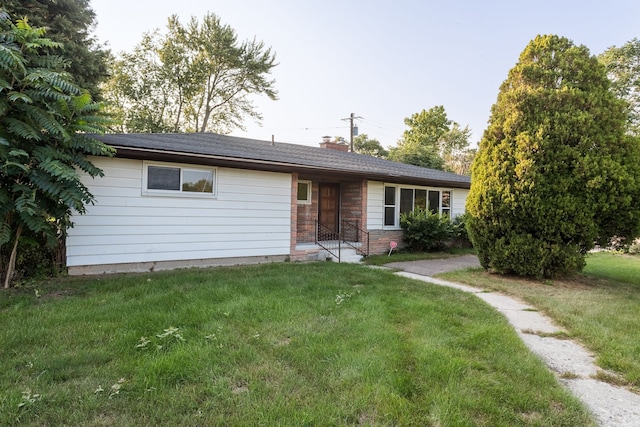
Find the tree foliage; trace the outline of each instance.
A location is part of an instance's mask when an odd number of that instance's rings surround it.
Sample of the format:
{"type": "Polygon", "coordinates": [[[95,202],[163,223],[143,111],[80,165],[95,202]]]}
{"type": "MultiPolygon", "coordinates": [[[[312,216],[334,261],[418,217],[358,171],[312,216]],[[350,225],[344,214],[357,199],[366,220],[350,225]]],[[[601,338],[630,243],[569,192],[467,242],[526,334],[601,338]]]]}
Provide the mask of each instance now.
{"type": "Polygon", "coordinates": [[[249,95],[265,95],[272,99],[278,99],[274,86],[276,82],[268,77],[276,65],[273,51],[257,40],[239,42],[236,32],[229,26],[221,23],[220,18],[213,14],[207,14],[200,23],[194,16],[187,25],[181,24],[176,15],[169,18],[166,34],[158,31],[147,33],[131,53],[125,53],[118,59],[114,61],[111,78],[103,87],[111,112],[121,123],[120,132],[183,132],[187,131],[227,133],[236,128],[243,128],[243,121],[247,116],[258,121],[262,119],[250,99],[249,95]]]}
{"type": "Polygon", "coordinates": [[[92,33],[96,20],[95,12],[91,9],[89,0],[0,0],[0,8],[4,8],[11,16],[14,21],[26,17],[31,25],[35,27],[46,27],[49,38],[63,45],[63,49],[47,51],[51,54],[64,56],[68,64],[67,70],[73,77],[74,84],[88,90],[94,99],[100,99],[99,84],[107,78],[107,69],[106,60],[108,56],[108,51],[98,44],[92,33]]]}
{"type": "Polygon", "coordinates": [[[50,54],[50,50],[62,47],[59,43],[44,37],[44,29],[31,27],[25,19],[13,24],[6,13],[0,13],[0,251],[2,255],[9,246],[10,255],[3,269],[5,273],[5,288],[10,284],[15,263],[17,246],[23,231],[42,237],[51,244],[55,244],[60,234],[66,231],[72,209],[83,214],[86,204],[93,202],[93,196],[80,181],[77,171],[83,171],[92,176],[101,175],[101,171],[87,159],[87,155],[105,155],[111,152],[109,148],[86,134],[101,131],[104,120],[98,115],[100,106],[92,101],[88,92],[84,92],[71,82],[71,76],[63,71],[64,59],[50,54]]]}
{"type": "Polygon", "coordinates": [[[640,165],[638,141],[624,134],[626,117],[624,104],[609,89],[610,84],[603,67],[585,46],[575,46],[570,40],[557,36],[538,36],[528,44],[501,87],[472,169],[472,186],[467,200],[468,230],[483,267],[503,273],[515,273],[519,275],[551,277],[578,271],[584,266],[584,255],[598,242],[605,242],[615,235],[629,240],[638,233],[640,221],[640,165]]]}
{"type": "Polygon", "coordinates": [[[385,158],[388,156],[388,152],[381,144],[378,140],[374,139],[369,139],[368,134],[362,134],[355,137],[353,141],[354,145],[354,151],[358,153],[380,158],[385,158]]]}
{"type": "Polygon", "coordinates": [[[640,136],[640,39],[635,38],[620,47],[612,46],[599,56],[599,60],[605,65],[608,76],[612,82],[612,90],[618,97],[624,100],[628,103],[628,133],[632,134],[636,136],[640,136]]]}
{"type": "Polygon", "coordinates": [[[436,106],[428,110],[423,110],[405,119],[405,123],[408,127],[397,146],[390,149],[389,159],[401,162],[434,169],[453,171],[462,169],[457,163],[464,162],[464,158],[472,154],[468,149],[471,132],[468,126],[462,129],[459,124],[449,119],[443,106],[436,106]]]}

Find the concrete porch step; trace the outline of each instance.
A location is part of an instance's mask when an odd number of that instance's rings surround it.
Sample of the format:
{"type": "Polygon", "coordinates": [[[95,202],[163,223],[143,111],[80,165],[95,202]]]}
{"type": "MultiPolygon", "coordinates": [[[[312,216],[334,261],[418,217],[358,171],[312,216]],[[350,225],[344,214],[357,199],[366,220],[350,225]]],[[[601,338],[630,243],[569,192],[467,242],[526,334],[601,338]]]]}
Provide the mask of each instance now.
{"type": "MultiPolygon", "coordinates": [[[[340,262],[345,263],[360,263],[363,257],[357,253],[355,249],[348,247],[342,247],[340,253],[340,262]]],[[[319,259],[326,259],[330,258],[337,263],[338,259],[323,249],[319,254],[319,259]]]]}

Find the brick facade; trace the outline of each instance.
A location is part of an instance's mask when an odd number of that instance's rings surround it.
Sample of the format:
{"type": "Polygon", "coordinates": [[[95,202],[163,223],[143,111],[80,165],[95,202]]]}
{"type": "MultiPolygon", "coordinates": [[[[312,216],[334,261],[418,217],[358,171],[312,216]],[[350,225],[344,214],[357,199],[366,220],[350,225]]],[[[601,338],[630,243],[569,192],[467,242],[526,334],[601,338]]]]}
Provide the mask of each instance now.
{"type": "Polygon", "coordinates": [[[369,244],[370,253],[371,255],[388,253],[390,249],[390,242],[394,241],[398,243],[398,249],[403,246],[402,236],[403,232],[402,230],[370,230],[369,239],[370,239],[369,244]]]}
{"type": "MultiPolygon", "coordinates": [[[[316,233],[316,222],[318,218],[319,194],[319,183],[331,181],[310,177],[301,177],[297,174],[293,174],[291,206],[292,217],[291,232],[291,260],[309,260],[318,254],[317,248],[311,248],[307,245],[315,243],[316,233]],[[311,204],[297,204],[297,190],[298,180],[309,180],[312,184],[311,204]]],[[[367,186],[366,179],[357,181],[340,181],[340,204],[340,220],[357,221],[359,228],[366,228],[366,208],[367,186]]]]}
{"type": "MultiPolygon", "coordinates": [[[[299,178],[298,174],[292,174],[291,211],[291,250],[290,257],[292,261],[299,261],[316,259],[320,248],[314,247],[316,231],[316,220],[318,219],[319,185],[323,181],[306,177],[299,178]],[[311,204],[297,204],[297,188],[299,179],[312,181],[312,189],[311,204]]],[[[366,229],[367,219],[366,207],[367,203],[367,181],[340,181],[340,220],[356,221],[361,229],[366,229]]],[[[402,236],[402,230],[369,230],[369,248],[370,254],[383,254],[389,252],[391,240],[397,242],[399,247],[403,247],[402,236]]]]}
{"type": "Polygon", "coordinates": [[[340,219],[354,222],[357,221],[361,223],[364,211],[362,202],[363,198],[362,195],[362,186],[361,182],[342,182],[340,186],[340,219]]]}
{"type": "MultiPolygon", "coordinates": [[[[296,230],[297,234],[297,243],[314,243],[316,234],[316,221],[318,218],[318,203],[319,199],[318,194],[318,182],[312,181],[312,185],[311,204],[297,204],[297,199],[293,201],[296,203],[296,208],[295,216],[297,220],[297,226],[296,230]]],[[[296,182],[296,192],[297,190],[297,180],[296,182]]]]}

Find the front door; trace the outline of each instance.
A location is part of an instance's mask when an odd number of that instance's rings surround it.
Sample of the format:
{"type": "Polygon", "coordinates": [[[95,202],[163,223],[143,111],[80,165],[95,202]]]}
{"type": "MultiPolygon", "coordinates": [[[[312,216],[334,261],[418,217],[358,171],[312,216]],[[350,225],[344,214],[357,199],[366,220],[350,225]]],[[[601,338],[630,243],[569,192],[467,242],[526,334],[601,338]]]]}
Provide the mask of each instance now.
{"type": "Polygon", "coordinates": [[[339,184],[321,184],[319,186],[319,223],[330,231],[337,233],[339,230],[339,184]]]}

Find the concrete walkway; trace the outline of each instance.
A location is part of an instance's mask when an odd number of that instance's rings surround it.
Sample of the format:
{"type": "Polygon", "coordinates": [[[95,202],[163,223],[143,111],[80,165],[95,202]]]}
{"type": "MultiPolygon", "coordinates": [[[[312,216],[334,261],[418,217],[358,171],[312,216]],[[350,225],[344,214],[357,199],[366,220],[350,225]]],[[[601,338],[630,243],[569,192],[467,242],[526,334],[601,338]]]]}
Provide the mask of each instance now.
{"type": "MultiPolygon", "coordinates": [[[[475,267],[480,267],[480,263],[475,255],[463,255],[465,256],[460,256],[443,259],[426,260],[406,262],[392,262],[388,264],[385,264],[385,267],[396,268],[408,272],[426,276],[433,276],[440,273],[466,268],[475,267]]],[[[390,257],[388,258],[391,260],[394,258],[390,257]]]]}
{"type": "Polygon", "coordinates": [[[439,273],[469,267],[480,266],[475,256],[470,255],[456,258],[386,264],[387,267],[403,269],[398,275],[456,289],[474,294],[503,314],[532,352],[538,355],[565,386],[591,410],[601,427],[640,427],[640,396],[622,387],[618,387],[595,379],[596,374],[602,370],[596,366],[593,355],[580,345],[574,341],[544,336],[562,331],[547,318],[530,306],[508,296],[434,278],[429,276],[439,273]]]}

